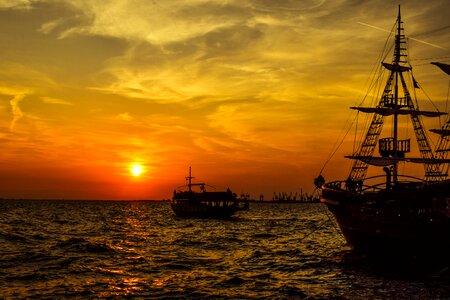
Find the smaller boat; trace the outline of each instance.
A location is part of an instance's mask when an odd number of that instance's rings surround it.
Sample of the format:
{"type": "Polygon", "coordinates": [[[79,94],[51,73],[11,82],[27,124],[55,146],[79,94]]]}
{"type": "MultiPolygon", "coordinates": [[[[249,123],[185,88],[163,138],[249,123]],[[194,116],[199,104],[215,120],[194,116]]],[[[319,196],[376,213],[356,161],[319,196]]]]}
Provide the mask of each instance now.
{"type": "Polygon", "coordinates": [[[188,180],[188,184],[177,189],[174,192],[171,205],[172,209],[177,217],[188,218],[214,218],[223,219],[230,218],[235,212],[249,209],[249,204],[248,199],[238,199],[236,194],[229,189],[220,192],[214,191],[206,191],[206,183],[192,183],[191,167],[189,170],[189,176],[185,178],[188,180]],[[199,191],[194,191],[192,187],[198,187],[199,191]],[[188,189],[179,190],[183,187],[188,189]]]}

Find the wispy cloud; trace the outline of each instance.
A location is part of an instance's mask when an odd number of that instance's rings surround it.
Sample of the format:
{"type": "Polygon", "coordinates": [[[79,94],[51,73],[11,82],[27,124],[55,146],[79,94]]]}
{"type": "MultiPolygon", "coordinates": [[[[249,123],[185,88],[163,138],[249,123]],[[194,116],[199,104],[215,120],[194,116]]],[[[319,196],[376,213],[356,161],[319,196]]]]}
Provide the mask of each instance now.
{"type": "Polygon", "coordinates": [[[226,27],[241,21],[239,11],[225,1],[209,1],[197,0],[188,2],[184,1],[121,1],[114,2],[70,0],[72,6],[93,16],[92,22],[69,30],[71,34],[87,34],[111,36],[120,38],[144,40],[154,44],[164,44],[188,39],[199,36],[222,27],[226,27]]]}
{"type": "Polygon", "coordinates": [[[45,34],[48,34],[52,32],[55,28],[59,27],[64,21],[64,19],[60,18],[59,19],[53,20],[52,20],[41,25],[41,27],[37,31],[45,34]]]}
{"type": "Polygon", "coordinates": [[[19,104],[26,96],[26,94],[19,94],[21,95],[16,95],[13,99],[9,100],[11,105],[13,118],[10,124],[10,130],[13,131],[18,120],[23,117],[23,113],[19,105],[19,104]]]}
{"type": "Polygon", "coordinates": [[[127,111],[126,113],[122,113],[118,115],[117,116],[116,118],[120,120],[126,121],[130,121],[134,119],[133,118],[127,111]]]}
{"type": "Polygon", "coordinates": [[[2,0],[0,3],[0,9],[27,9],[31,8],[33,1],[31,0],[2,0]]]}
{"type": "Polygon", "coordinates": [[[51,104],[68,105],[72,105],[74,104],[70,102],[65,100],[56,98],[49,97],[43,96],[45,97],[41,97],[41,98],[44,103],[51,104]]]}

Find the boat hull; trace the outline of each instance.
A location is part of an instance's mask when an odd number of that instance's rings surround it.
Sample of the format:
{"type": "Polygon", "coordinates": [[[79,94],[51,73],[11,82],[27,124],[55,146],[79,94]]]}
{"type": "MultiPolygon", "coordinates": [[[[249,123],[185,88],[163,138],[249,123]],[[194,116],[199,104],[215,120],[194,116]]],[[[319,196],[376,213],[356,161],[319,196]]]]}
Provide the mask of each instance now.
{"type": "Polygon", "coordinates": [[[185,178],[188,180],[187,190],[174,190],[171,207],[177,217],[188,218],[218,218],[222,219],[229,218],[237,211],[242,210],[247,210],[249,206],[247,199],[243,202],[237,199],[237,195],[228,188],[226,191],[206,191],[206,183],[192,183],[191,168],[189,168],[189,176],[185,178]],[[192,187],[198,187],[200,191],[194,191],[192,187]]]}
{"type": "Polygon", "coordinates": [[[240,206],[238,202],[210,201],[199,200],[195,199],[174,199],[171,204],[171,207],[177,217],[186,218],[209,218],[224,219],[232,217],[236,212],[241,210],[245,210],[247,208],[240,206]]]}
{"type": "Polygon", "coordinates": [[[416,185],[398,189],[385,190],[369,193],[364,193],[346,190],[336,186],[323,187],[321,202],[325,203],[336,219],[348,244],[357,252],[393,254],[409,254],[417,256],[448,256],[450,249],[450,182],[444,182],[439,184],[429,185],[416,185]]]}

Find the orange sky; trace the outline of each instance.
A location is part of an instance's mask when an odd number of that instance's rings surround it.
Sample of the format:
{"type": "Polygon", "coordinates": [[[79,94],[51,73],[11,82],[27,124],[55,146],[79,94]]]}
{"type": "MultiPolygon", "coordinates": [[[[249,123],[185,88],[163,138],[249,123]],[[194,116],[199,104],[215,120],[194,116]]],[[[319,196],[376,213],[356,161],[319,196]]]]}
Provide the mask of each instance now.
{"type": "MultiPolygon", "coordinates": [[[[126,199],[154,199],[169,198],[174,188],[185,183],[188,167],[192,166],[194,176],[220,189],[229,187],[237,193],[246,192],[255,197],[262,193],[269,199],[274,192],[313,191],[313,178],[318,174],[352,113],[348,108],[359,103],[367,80],[384,44],[387,34],[395,22],[398,3],[387,1],[293,1],[197,0],[183,1],[21,0],[0,0],[0,145],[0,198],[126,199]],[[129,169],[135,163],[143,165],[141,176],[133,176],[129,169]]],[[[450,57],[449,27],[450,1],[400,1],[407,35],[434,45],[410,40],[410,55],[415,67],[415,76],[435,103],[442,109],[447,95],[448,77],[429,63],[433,58],[450,57]]],[[[349,138],[324,171],[326,179],[347,177],[350,162],[340,157],[351,152],[352,142],[349,138]]]]}

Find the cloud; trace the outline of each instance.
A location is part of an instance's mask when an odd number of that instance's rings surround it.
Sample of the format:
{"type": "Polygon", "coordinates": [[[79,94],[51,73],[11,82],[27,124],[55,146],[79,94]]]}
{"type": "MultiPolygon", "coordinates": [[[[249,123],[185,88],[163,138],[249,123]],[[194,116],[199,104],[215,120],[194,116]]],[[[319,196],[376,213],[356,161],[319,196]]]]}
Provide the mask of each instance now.
{"type": "Polygon", "coordinates": [[[0,3],[0,9],[30,9],[34,1],[30,0],[2,0],[0,3]]]}
{"type": "Polygon", "coordinates": [[[43,96],[41,99],[44,103],[51,104],[68,105],[72,105],[74,104],[70,102],[62,99],[55,98],[43,96]]]}
{"type": "Polygon", "coordinates": [[[14,126],[15,128],[16,123],[19,119],[23,117],[23,113],[21,109],[20,108],[19,104],[26,96],[26,94],[19,94],[21,95],[17,95],[11,100],[10,101],[11,107],[12,109],[13,119],[10,124],[10,131],[14,131],[14,126]]]}
{"type": "Polygon", "coordinates": [[[87,34],[107,36],[126,39],[144,40],[154,44],[164,44],[189,39],[219,28],[230,26],[240,21],[240,16],[233,6],[228,5],[226,1],[210,1],[196,0],[187,2],[179,0],[175,1],[122,1],[108,2],[95,0],[91,1],[71,0],[71,5],[80,11],[92,16],[92,21],[80,26],[71,28],[66,35],[73,34],[87,34]]]}
{"type": "Polygon", "coordinates": [[[46,90],[49,88],[53,88],[58,86],[57,82],[52,79],[45,71],[37,69],[22,62],[16,62],[7,62],[0,64],[0,80],[1,78],[0,86],[7,87],[4,89],[35,91],[41,91],[46,90]]]}
{"type": "Polygon", "coordinates": [[[17,95],[18,94],[24,94],[28,93],[28,91],[22,87],[13,86],[9,85],[0,85],[0,94],[4,95],[13,96],[17,95]]]}
{"type": "Polygon", "coordinates": [[[134,119],[133,118],[127,111],[126,113],[122,113],[118,115],[117,116],[116,118],[120,120],[126,121],[130,121],[134,119]]]}
{"type": "MultiPolygon", "coordinates": [[[[39,30],[43,33],[60,32],[59,37],[69,39],[78,35],[110,37],[127,41],[128,49],[122,54],[105,61],[103,68],[96,76],[96,85],[91,87],[96,90],[151,102],[165,103],[182,102],[187,105],[198,104],[200,99],[206,102],[237,98],[282,95],[291,99],[293,94],[286,91],[293,86],[293,79],[299,83],[294,92],[300,90],[303,84],[306,90],[321,77],[324,85],[336,80],[344,80],[343,71],[348,68],[348,57],[362,61],[362,56],[353,55],[363,48],[376,49],[376,43],[367,43],[367,37],[357,36],[362,32],[371,36],[378,34],[356,27],[359,20],[379,26],[385,26],[373,21],[380,11],[386,15],[387,11],[372,1],[366,5],[372,10],[364,10],[364,5],[358,2],[338,1],[330,2],[314,0],[308,1],[227,1],[223,0],[209,1],[200,0],[188,1],[119,1],[113,2],[78,0],[60,2],[70,6],[77,21],[68,22],[60,17],[44,23],[39,30]],[[327,68],[328,76],[323,76],[323,68],[327,68]]],[[[388,14],[394,15],[396,8],[388,14]]],[[[360,63],[359,70],[365,70],[360,63]]]]}
{"type": "Polygon", "coordinates": [[[52,20],[41,25],[41,27],[37,31],[45,34],[49,34],[52,32],[64,22],[64,19],[60,18],[59,19],[53,20],[52,20]]]}

